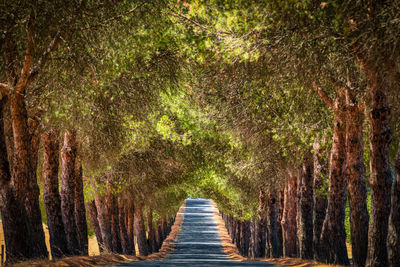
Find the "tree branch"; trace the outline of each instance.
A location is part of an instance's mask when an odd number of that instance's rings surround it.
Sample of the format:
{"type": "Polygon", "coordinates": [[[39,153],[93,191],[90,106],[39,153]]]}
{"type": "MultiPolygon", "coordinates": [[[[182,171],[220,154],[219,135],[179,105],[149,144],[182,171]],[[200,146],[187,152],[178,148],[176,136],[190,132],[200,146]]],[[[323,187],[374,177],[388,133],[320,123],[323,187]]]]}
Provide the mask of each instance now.
{"type": "Polygon", "coordinates": [[[30,82],[35,78],[48,59],[50,54],[55,50],[59,42],[61,35],[61,31],[59,30],[55,35],[49,44],[47,48],[43,53],[36,64],[35,65],[30,72],[29,81],[30,82]]]}
{"type": "Polygon", "coordinates": [[[15,67],[14,63],[15,59],[15,44],[12,40],[12,36],[6,36],[4,53],[5,57],[6,69],[8,84],[14,86],[17,78],[17,76],[15,72],[15,67]]]}
{"type": "Polygon", "coordinates": [[[16,86],[16,92],[22,94],[23,94],[26,87],[29,81],[30,73],[30,69],[32,64],[33,58],[34,35],[33,20],[33,15],[32,13],[28,22],[27,31],[27,45],[25,53],[25,60],[21,71],[21,75],[16,86]]]}
{"type": "Polygon", "coordinates": [[[4,83],[0,83],[0,93],[2,94],[9,95],[10,92],[9,87],[8,85],[4,83]]]}
{"type": "Polygon", "coordinates": [[[325,91],[320,87],[315,84],[315,82],[312,82],[312,86],[314,90],[325,103],[326,104],[333,110],[334,109],[333,105],[333,101],[325,91]]]}
{"type": "Polygon", "coordinates": [[[94,28],[96,28],[104,25],[112,21],[120,19],[123,17],[128,15],[132,13],[140,7],[144,5],[144,1],[143,3],[138,5],[124,13],[107,19],[101,22],[94,25],[83,28],[78,29],[83,31],[86,30],[88,30],[94,28]]]}

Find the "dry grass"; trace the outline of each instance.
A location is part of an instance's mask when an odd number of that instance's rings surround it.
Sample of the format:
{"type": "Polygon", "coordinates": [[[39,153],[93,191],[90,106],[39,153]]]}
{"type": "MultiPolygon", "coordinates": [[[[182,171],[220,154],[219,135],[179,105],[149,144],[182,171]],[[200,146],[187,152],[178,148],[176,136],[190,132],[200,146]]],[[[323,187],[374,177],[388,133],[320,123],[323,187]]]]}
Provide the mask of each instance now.
{"type": "MultiPolygon", "coordinates": [[[[214,209],[214,215],[215,219],[218,226],[220,236],[224,250],[228,257],[240,261],[265,261],[279,265],[283,266],[300,267],[340,267],[337,265],[330,265],[318,262],[311,260],[305,260],[297,258],[272,258],[264,259],[260,258],[254,259],[241,256],[236,246],[232,243],[231,238],[228,233],[226,228],[225,223],[219,213],[218,209],[214,209]]],[[[213,202],[214,206],[216,204],[213,202]]]]}
{"type": "Polygon", "coordinates": [[[121,263],[129,261],[135,261],[144,260],[148,261],[164,259],[174,248],[173,244],[177,239],[183,220],[184,203],[182,205],[177,214],[175,221],[167,238],[165,239],[159,252],[146,256],[135,256],[115,254],[105,254],[93,256],[92,255],[99,252],[96,239],[91,239],[89,242],[89,256],[80,256],[68,257],[56,260],[47,260],[25,261],[11,266],[16,267],[23,267],[27,266],[38,267],[64,267],[68,266],[75,267],[84,267],[95,266],[113,263],[121,263]]]}

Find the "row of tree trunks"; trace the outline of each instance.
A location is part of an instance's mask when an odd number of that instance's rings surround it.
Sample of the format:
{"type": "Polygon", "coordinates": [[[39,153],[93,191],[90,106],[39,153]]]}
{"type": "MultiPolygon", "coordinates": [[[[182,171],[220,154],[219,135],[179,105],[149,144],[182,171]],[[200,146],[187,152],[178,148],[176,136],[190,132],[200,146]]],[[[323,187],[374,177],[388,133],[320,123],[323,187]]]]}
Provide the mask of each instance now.
{"type": "Polygon", "coordinates": [[[99,247],[102,251],[127,254],[128,255],[135,255],[135,246],[134,237],[135,235],[138,249],[138,254],[142,256],[146,256],[152,253],[159,251],[163,242],[170,232],[175,219],[173,216],[169,219],[164,215],[155,228],[153,224],[153,212],[150,207],[147,211],[147,236],[146,233],[146,227],[143,214],[144,205],[140,202],[136,202],[135,207],[121,195],[116,196],[111,193],[111,179],[108,179],[109,184],[106,193],[102,195],[96,194],[94,200],[88,204],[90,220],[95,232],[99,247]]]}

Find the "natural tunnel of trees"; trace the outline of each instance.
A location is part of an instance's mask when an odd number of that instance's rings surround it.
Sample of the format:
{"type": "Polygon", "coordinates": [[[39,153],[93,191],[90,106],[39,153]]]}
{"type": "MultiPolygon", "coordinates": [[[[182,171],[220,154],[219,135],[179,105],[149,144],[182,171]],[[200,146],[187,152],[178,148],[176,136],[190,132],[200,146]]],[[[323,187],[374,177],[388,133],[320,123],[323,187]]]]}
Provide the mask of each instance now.
{"type": "Polygon", "coordinates": [[[0,210],[8,263],[31,259],[88,254],[88,235],[95,235],[101,252],[147,255],[158,250],[170,230],[176,211],[188,196],[212,198],[217,203],[232,239],[245,257],[296,257],[343,265],[350,265],[346,243],[351,243],[353,266],[400,266],[400,1],[228,1],[221,0],[169,1],[121,0],[12,1],[0,4],[0,48],[0,210]],[[47,225],[50,237],[50,251],[46,248],[43,222],[47,225]]]}

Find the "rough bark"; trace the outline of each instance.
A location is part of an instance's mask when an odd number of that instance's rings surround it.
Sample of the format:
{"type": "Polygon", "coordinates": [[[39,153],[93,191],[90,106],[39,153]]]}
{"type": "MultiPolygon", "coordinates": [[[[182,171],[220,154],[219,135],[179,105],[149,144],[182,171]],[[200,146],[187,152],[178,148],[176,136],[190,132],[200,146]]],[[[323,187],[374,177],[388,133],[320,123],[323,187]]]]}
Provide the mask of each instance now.
{"type": "Polygon", "coordinates": [[[135,255],[136,253],[135,249],[134,236],[134,216],[133,207],[130,207],[128,204],[127,217],[127,231],[129,243],[129,247],[131,251],[131,255],[135,255]]]}
{"type": "Polygon", "coordinates": [[[323,224],[326,214],[327,203],[328,203],[327,197],[327,193],[325,189],[325,182],[327,178],[327,170],[328,168],[327,163],[327,159],[325,159],[323,154],[321,154],[321,149],[320,145],[317,141],[313,146],[314,150],[314,172],[313,177],[314,199],[313,222],[314,220],[313,231],[313,246],[314,254],[315,258],[320,258],[319,252],[320,248],[320,238],[322,230],[323,224]]]}
{"type": "Polygon", "coordinates": [[[387,76],[378,72],[367,70],[370,81],[370,92],[371,102],[370,123],[371,127],[370,140],[370,175],[369,179],[371,194],[371,217],[369,226],[368,247],[366,266],[388,266],[387,239],[391,197],[392,175],[390,168],[389,157],[389,147],[392,140],[392,134],[390,128],[390,110],[386,93],[387,89],[387,76]]]}
{"type": "Polygon", "coordinates": [[[301,170],[298,170],[298,174],[296,178],[297,179],[297,183],[296,202],[296,230],[297,228],[296,237],[296,245],[297,243],[296,250],[297,248],[296,255],[299,256],[300,254],[300,249],[299,251],[300,242],[300,238],[299,234],[300,224],[301,216],[300,218],[301,212],[301,204],[300,206],[301,198],[301,190],[303,179],[302,180],[301,170]]]}
{"type": "Polygon", "coordinates": [[[88,203],[88,210],[90,222],[94,230],[99,248],[100,253],[103,252],[103,248],[104,246],[100,228],[99,223],[97,217],[98,216],[96,207],[95,202],[94,200],[88,203]]]}
{"type": "Polygon", "coordinates": [[[107,205],[108,211],[111,217],[111,226],[112,246],[112,251],[115,253],[122,253],[121,238],[120,236],[119,219],[118,205],[117,202],[115,195],[109,193],[107,199],[107,205]]]}
{"type": "Polygon", "coordinates": [[[28,218],[21,199],[18,199],[14,193],[11,183],[11,175],[4,132],[4,126],[3,110],[5,102],[4,98],[0,100],[0,205],[4,236],[6,247],[6,252],[7,256],[6,263],[13,263],[31,257],[31,251],[29,246],[31,245],[29,231],[30,231],[28,218]]]}
{"type": "MultiPolygon", "coordinates": [[[[146,234],[143,216],[143,207],[141,203],[137,203],[135,206],[134,219],[134,224],[135,234],[137,238],[137,242],[139,253],[139,255],[143,256],[147,256],[148,254],[148,247],[147,243],[146,234]]],[[[165,234],[167,230],[165,228],[165,234]]],[[[165,219],[165,223],[166,225],[166,221],[165,219]]]]}
{"type": "Polygon", "coordinates": [[[311,155],[308,153],[306,153],[304,160],[301,176],[302,182],[300,188],[300,203],[299,201],[300,208],[297,210],[301,213],[298,214],[299,218],[298,239],[299,237],[299,254],[300,258],[307,259],[313,259],[314,254],[313,253],[313,163],[311,159],[311,155]]]}
{"type": "Polygon", "coordinates": [[[269,192],[267,198],[267,218],[268,216],[267,223],[267,239],[269,254],[267,257],[271,257],[275,258],[279,257],[278,238],[278,223],[277,212],[278,214],[277,199],[276,192],[269,192]]]}
{"type": "Polygon", "coordinates": [[[260,258],[265,257],[265,245],[266,243],[265,228],[266,227],[265,222],[266,199],[265,193],[262,189],[259,189],[259,205],[258,209],[257,214],[258,217],[256,222],[255,223],[255,234],[254,253],[254,257],[256,258],[260,258]]]}
{"type": "Polygon", "coordinates": [[[363,106],[357,103],[353,97],[352,98],[348,92],[346,102],[346,162],[346,177],[350,210],[351,241],[352,247],[353,265],[363,267],[366,261],[368,245],[368,227],[369,217],[367,209],[367,199],[364,158],[363,126],[364,116],[364,110],[363,106]]]}
{"type": "Polygon", "coordinates": [[[255,237],[256,239],[255,230],[255,219],[252,219],[250,222],[250,238],[249,251],[249,255],[247,255],[251,258],[255,258],[255,253],[254,255],[255,249],[255,237]]]}
{"type": "Polygon", "coordinates": [[[38,154],[40,140],[39,133],[39,124],[36,118],[34,119],[29,119],[28,122],[30,141],[30,151],[29,174],[25,202],[25,208],[32,226],[32,241],[35,245],[32,247],[35,258],[48,258],[48,251],[46,246],[40,207],[39,201],[40,191],[39,187],[37,183],[37,176],[38,154]]]}
{"type": "Polygon", "coordinates": [[[340,93],[334,104],[334,119],[333,142],[331,150],[329,177],[330,181],[329,192],[329,197],[327,211],[322,230],[320,243],[321,253],[321,257],[319,260],[328,262],[334,264],[349,265],[349,263],[346,246],[346,236],[344,224],[346,199],[346,184],[344,172],[345,168],[346,153],[345,148],[345,119],[344,106],[345,102],[343,93],[340,93]]]}
{"type": "MultiPolygon", "coordinates": [[[[14,150],[13,159],[13,165],[12,180],[13,188],[16,200],[25,204],[28,189],[28,185],[34,174],[32,174],[31,149],[31,143],[28,125],[28,119],[26,107],[23,94],[16,93],[10,96],[10,110],[13,133],[13,146],[14,150]]],[[[40,231],[36,220],[33,220],[33,225],[29,215],[33,215],[33,210],[26,211],[28,218],[27,222],[29,231],[25,232],[25,236],[30,243],[29,246],[30,252],[27,258],[45,258],[48,256],[48,252],[43,250],[44,236],[36,233],[35,231],[40,231]],[[43,239],[40,240],[41,235],[43,239]]]]}
{"type": "Polygon", "coordinates": [[[239,220],[235,218],[235,231],[234,229],[235,234],[234,238],[234,242],[239,249],[241,245],[241,221],[239,221],[239,220]]]}
{"type": "Polygon", "coordinates": [[[107,252],[111,252],[112,251],[112,247],[111,226],[111,219],[107,211],[105,197],[97,194],[95,196],[95,203],[97,211],[97,217],[101,233],[102,239],[104,245],[103,250],[107,252]]]}
{"type": "Polygon", "coordinates": [[[278,215],[277,220],[278,218],[277,225],[278,247],[278,253],[279,257],[283,256],[283,240],[282,223],[284,204],[284,190],[280,190],[278,194],[278,215]]]}
{"type": "Polygon", "coordinates": [[[49,131],[42,134],[42,140],[44,151],[44,164],[43,168],[44,192],[44,203],[46,207],[47,221],[48,228],[49,230],[51,254],[53,258],[59,258],[69,254],[61,211],[61,201],[59,191],[58,171],[59,169],[59,147],[58,134],[54,131],[49,131]]]}
{"type": "Polygon", "coordinates": [[[159,223],[158,222],[158,226],[155,229],[155,238],[157,246],[157,251],[161,248],[162,244],[161,229],[161,227],[159,223]]]}
{"type": "Polygon", "coordinates": [[[399,147],[396,161],[395,166],[396,177],[393,185],[392,192],[392,200],[391,213],[389,218],[388,251],[389,261],[389,265],[392,267],[400,266],[400,256],[399,258],[400,252],[400,141],[399,143],[399,147]]]}
{"type": "Polygon", "coordinates": [[[289,173],[289,178],[287,184],[285,188],[284,199],[284,207],[282,223],[283,241],[283,253],[284,257],[295,257],[297,250],[296,242],[297,238],[296,236],[297,232],[297,221],[296,223],[297,211],[296,203],[297,195],[297,178],[293,173],[289,173]]]}
{"type": "Polygon", "coordinates": [[[162,238],[162,240],[166,240],[164,239],[166,238],[168,234],[167,225],[167,220],[165,216],[162,216],[161,221],[162,238]]]}
{"type": "Polygon", "coordinates": [[[125,221],[126,216],[125,211],[125,207],[124,203],[125,203],[124,199],[120,196],[118,196],[118,205],[119,225],[120,233],[122,252],[123,254],[130,255],[132,254],[132,249],[129,243],[129,240],[126,226],[125,221]]]}
{"type": "Polygon", "coordinates": [[[87,230],[86,213],[84,196],[83,187],[83,183],[82,166],[80,162],[77,162],[75,170],[75,188],[74,211],[76,223],[76,227],[78,240],[80,251],[80,255],[88,255],[88,235],[87,230]]]}
{"type": "Polygon", "coordinates": [[[241,254],[246,257],[248,257],[249,253],[250,237],[250,225],[249,221],[242,221],[241,224],[241,235],[240,233],[241,239],[241,254]]]}
{"type": "Polygon", "coordinates": [[[71,131],[71,132],[66,131],[64,135],[64,143],[63,147],[61,151],[62,167],[61,182],[61,205],[62,217],[65,229],[66,234],[69,253],[72,255],[80,255],[80,247],[78,242],[78,238],[76,229],[75,212],[74,204],[75,198],[75,171],[76,149],[76,139],[75,132],[71,131]]]}

